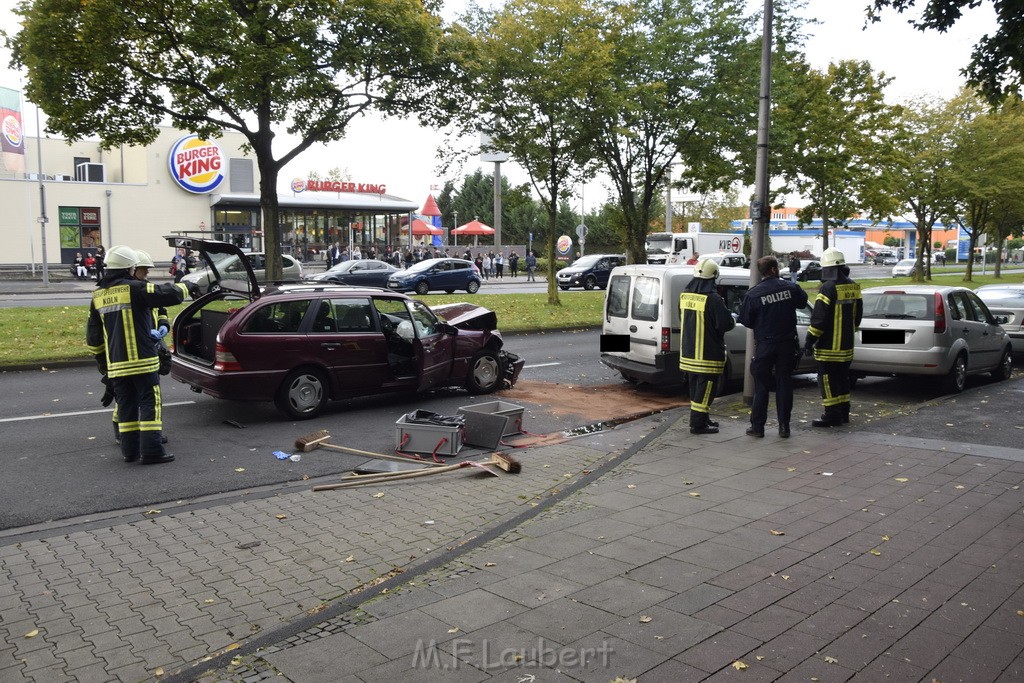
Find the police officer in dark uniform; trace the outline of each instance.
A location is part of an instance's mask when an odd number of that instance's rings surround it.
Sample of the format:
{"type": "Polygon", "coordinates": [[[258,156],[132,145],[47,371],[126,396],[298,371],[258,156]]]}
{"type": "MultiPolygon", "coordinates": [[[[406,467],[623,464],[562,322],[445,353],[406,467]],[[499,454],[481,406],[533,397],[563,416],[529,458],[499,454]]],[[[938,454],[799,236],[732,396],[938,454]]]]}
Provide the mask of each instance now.
{"type": "Polygon", "coordinates": [[[100,368],[101,373],[108,376],[116,400],[121,451],[126,463],[141,460],[144,465],[173,462],[174,456],[165,452],[162,442],[162,405],[158,373],[160,361],[156,348],[156,341],[150,334],[154,320],[152,308],[176,305],[182,302],[189,290],[184,283],[158,285],[134,279],[134,271],[139,262],[138,254],[126,245],[111,247],[107,255],[107,271],[93,295],[86,330],[86,341],[100,368]]]}
{"type": "Polygon", "coordinates": [[[720,267],[713,261],[704,259],[694,266],[693,277],[680,295],[680,317],[681,329],[680,352],[680,369],[687,374],[690,396],[690,434],[704,434],[719,433],[718,424],[710,420],[710,407],[715,396],[716,385],[725,369],[726,361],[725,333],[734,328],[735,320],[717,290],[716,282],[720,267]]]}
{"type": "Polygon", "coordinates": [[[781,279],[779,265],[775,256],[768,255],[758,260],[756,264],[763,280],[745,294],[739,319],[740,323],[754,331],[755,351],[749,367],[754,380],[754,389],[750,428],[745,432],[750,436],[763,437],[767,414],[770,390],[775,386],[779,436],[785,438],[790,437],[790,423],[793,401],[793,383],[792,376],[800,347],[800,342],[796,329],[796,310],[804,308],[808,301],[807,293],[794,282],[781,279]]]}
{"type": "Polygon", "coordinates": [[[822,283],[815,299],[811,322],[805,342],[806,351],[813,354],[818,363],[818,380],[824,407],[823,416],[812,421],[813,427],[834,427],[849,421],[850,407],[850,387],[849,370],[854,354],[854,334],[862,319],[863,307],[860,286],[849,278],[844,254],[839,249],[829,248],[822,254],[822,283]]]}

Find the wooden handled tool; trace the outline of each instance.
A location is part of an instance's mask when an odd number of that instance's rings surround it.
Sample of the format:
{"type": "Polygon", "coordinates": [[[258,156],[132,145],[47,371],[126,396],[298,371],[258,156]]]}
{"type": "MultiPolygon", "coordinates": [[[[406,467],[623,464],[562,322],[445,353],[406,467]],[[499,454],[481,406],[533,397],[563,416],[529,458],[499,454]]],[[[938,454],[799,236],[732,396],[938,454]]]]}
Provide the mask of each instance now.
{"type": "Polygon", "coordinates": [[[444,463],[440,463],[403,456],[365,451],[353,448],[341,446],[329,443],[330,433],[325,430],[321,430],[299,438],[295,442],[295,448],[303,452],[309,452],[319,448],[359,455],[371,458],[388,460],[399,462],[419,464],[433,468],[443,466],[444,463]]]}

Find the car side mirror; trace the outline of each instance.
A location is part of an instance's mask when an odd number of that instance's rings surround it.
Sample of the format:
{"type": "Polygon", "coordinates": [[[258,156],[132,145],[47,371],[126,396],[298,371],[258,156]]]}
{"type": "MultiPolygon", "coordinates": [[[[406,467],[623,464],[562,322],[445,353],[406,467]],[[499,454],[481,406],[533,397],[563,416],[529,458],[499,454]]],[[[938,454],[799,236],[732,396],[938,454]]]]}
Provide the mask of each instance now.
{"type": "Polygon", "coordinates": [[[441,332],[445,334],[454,336],[458,334],[458,328],[448,323],[439,322],[438,327],[441,332]]]}
{"type": "Polygon", "coordinates": [[[1009,316],[1005,315],[995,315],[994,318],[996,324],[1003,325],[1007,324],[1009,321],[1009,316]]]}

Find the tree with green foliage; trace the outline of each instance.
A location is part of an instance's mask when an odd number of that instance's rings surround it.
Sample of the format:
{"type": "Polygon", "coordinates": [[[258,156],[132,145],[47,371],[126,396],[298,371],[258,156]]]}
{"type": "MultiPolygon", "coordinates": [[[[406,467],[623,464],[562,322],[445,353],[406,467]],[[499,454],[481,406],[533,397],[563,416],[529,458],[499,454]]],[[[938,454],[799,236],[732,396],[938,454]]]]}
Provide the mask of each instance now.
{"type": "Polygon", "coordinates": [[[432,5],[413,0],[367,0],[345,3],[328,0],[222,2],[215,0],[165,0],[158,2],[23,0],[15,12],[22,18],[22,30],[7,42],[13,53],[12,65],[27,68],[26,95],[48,114],[48,128],[72,140],[98,135],[104,147],[152,142],[164,122],[214,140],[222,129],[242,134],[255,155],[260,174],[260,201],[269,279],[280,279],[281,269],[277,189],[279,170],[312,145],[342,139],[352,119],[369,112],[390,115],[418,114],[423,121],[445,117],[455,69],[450,68],[463,43],[458,32],[445,33],[432,5]],[[275,137],[283,130],[298,140],[289,150],[274,150],[275,137]]]}
{"type": "Polygon", "coordinates": [[[891,139],[894,161],[892,166],[882,169],[897,205],[893,213],[910,215],[917,234],[919,247],[912,279],[918,283],[931,278],[931,238],[933,226],[948,214],[949,202],[947,191],[954,150],[954,135],[957,123],[956,112],[959,107],[956,101],[944,101],[933,98],[921,98],[906,103],[898,114],[898,128],[891,139]]]}
{"type": "MultiPolygon", "coordinates": [[[[1022,76],[1024,72],[1024,9],[1019,1],[999,0],[993,3],[997,18],[998,28],[994,33],[984,35],[975,46],[970,62],[963,70],[970,85],[977,87],[989,102],[995,104],[1010,95],[1021,95],[1022,76]]],[[[910,24],[922,31],[933,29],[945,33],[961,18],[964,9],[972,9],[981,4],[980,0],[926,0],[923,11],[919,18],[910,20],[910,24]]],[[[873,0],[868,7],[868,21],[880,22],[882,9],[891,7],[901,14],[917,5],[917,0],[873,0]]]]}
{"type": "Polygon", "coordinates": [[[628,261],[642,263],[646,261],[645,241],[652,221],[652,209],[662,195],[673,164],[681,162],[683,173],[694,189],[723,189],[742,175],[744,146],[748,141],[757,102],[750,97],[755,88],[759,50],[751,39],[752,23],[744,14],[743,0],[633,0],[616,5],[607,15],[607,28],[601,35],[612,58],[593,105],[593,114],[601,129],[596,144],[603,171],[611,178],[623,215],[628,261]]]}
{"type": "Polygon", "coordinates": [[[821,217],[823,229],[822,249],[829,248],[829,229],[843,227],[850,218],[863,213],[877,218],[890,216],[895,204],[889,193],[884,170],[892,164],[890,142],[895,124],[894,115],[896,110],[885,103],[883,89],[892,79],[874,73],[869,62],[849,60],[831,64],[825,72],[809,69],[804,72],[799,86],[779,93],[776,97],[779,103],[774,119],[790,130],[800,132],[792,138],[793,148],[779,158],[779,172],[787,183],[782,192],[799,194],[808,198],[808,204],[797,214],[801,224],[809,225],[814,217],[821,217]]]}
{"type": "MultiPolygon", "coordinates": [[[[593,144],[595,133],[591,111],[595,91],[608,71],[609,51],[601,36],[604,25],[604,7],[593,0],[511,0],[497,11],[480,10],[466,19],[478,41],[468,69],[472,86],[466,93],[467,101],[475,102],[474,116],[464,124],[487,129],[494,149],[505,152],[526,171],[547,212],[546,256],[549,263],[555,263],[560,204],[574,187],[593,174],[593,144]]],[[[548,279],[548,302],[553,305],[561,304],[554,277],[548,279]]]]}
{"type": "MultiPolygon", "coordinates": [[[[1011,98],[995,111],[990,111],[980,99],[967,95],[960,99],[959,117],[949,187],[951,217],[969,233],[969,253],[974,254],[982,235],[987,233],[1002,245],[1002,241],[1014,228],[1013,222],[1018,215],[1016,206],[1024,192],[1024,169],[1020,161],[1024,156],[1024,127],[1020,100],[1011,98]]],[[[973,258],[968,260],[964,281],[973,281],[973,258]]]]}

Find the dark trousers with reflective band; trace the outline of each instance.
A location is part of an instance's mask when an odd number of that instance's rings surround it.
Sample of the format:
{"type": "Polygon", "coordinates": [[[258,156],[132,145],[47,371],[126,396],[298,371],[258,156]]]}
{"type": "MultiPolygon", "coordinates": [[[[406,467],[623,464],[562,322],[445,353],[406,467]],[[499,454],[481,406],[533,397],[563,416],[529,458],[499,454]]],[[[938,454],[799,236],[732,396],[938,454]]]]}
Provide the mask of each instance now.
{"type": "Polygon", "coordinates": [[[699,427],[707,425],[711,405],[715,397],[715,388],[721,374],[687,373],[689,387],[690,403],[690,427],[699,427]]]}
{"type": "Polygon", "coordinates": [[[767,420],[767,416],[770,391],[774,390],[776,394],[776,409],[779,425],[789,425],[793,406],[793,374],[799,340],[795,339],[784,341],[757,341],[750,369],[754,380],[754,388],[751,417],[751,426],[763,429],[767,420]]]}
{"type": "Polygon", "coordinates": [[[162,426],[162,405],[158,372],[112,378],[117,405],[118,430],[121,436],[121,454],[128,459],[162,457],[165,453],[161,440],[162,426]]]}
{"type": "Polygon", "coordinates": [[[826,416],[840,418],[849,412],[850,390],[849,369],[852,362],[832,362],[818,361],[818,381],[826,416]]]}

